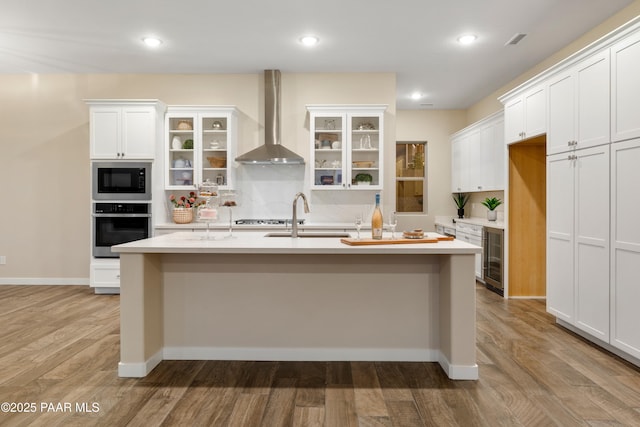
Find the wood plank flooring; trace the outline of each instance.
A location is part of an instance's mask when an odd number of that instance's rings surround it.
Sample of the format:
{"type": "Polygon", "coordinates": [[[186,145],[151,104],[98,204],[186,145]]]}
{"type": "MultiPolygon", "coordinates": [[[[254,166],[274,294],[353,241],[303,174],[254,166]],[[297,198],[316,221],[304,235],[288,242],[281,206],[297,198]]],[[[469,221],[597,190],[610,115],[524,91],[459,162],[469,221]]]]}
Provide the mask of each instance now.
{"type": "Polygon", "coordinates": [[[640,426],[640,369],[556,326],[541,300],[505,300],[477,285],[477,343],[480,381],[449,381],[437,363],[164,361],[144,379],[123,379],[116,376],[119,357],[119,296],[95,295],[88,288],[76,286],[0,286],[0,403],[9,402],[17,412],[0,411],[0,426],[372,426],[640,426]]]}

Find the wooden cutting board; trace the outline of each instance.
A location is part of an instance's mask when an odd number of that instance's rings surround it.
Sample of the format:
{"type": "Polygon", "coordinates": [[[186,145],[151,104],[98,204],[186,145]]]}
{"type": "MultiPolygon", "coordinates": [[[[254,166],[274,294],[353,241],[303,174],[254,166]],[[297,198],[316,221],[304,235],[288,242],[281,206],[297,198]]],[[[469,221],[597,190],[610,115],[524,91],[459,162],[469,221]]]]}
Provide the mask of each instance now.
{"type": "Polygon", "coordinates": [[[376,240],[369,238],[366,239],[344,238],[340,241],[345,244],[354,246],[365,245],[376,245],[399,244],[431,243],[436,243],[439,241],[453,241],[455,237],[442,235],[437,233],[429,232],[425,234],[424,238],[418,239],[409,239],[401,237],[392,240],[391,238],[384,238],[381,240],[376,240]]]}
{"type": "Polygon", "coordinates": [[[384,238],[380,240],[375,240],[370,238],[357,240],[356,238],[342,238],[341,241],[342,243],[353,246],[374,245],[406,244],[429,243],[436,243],[440,240],[434,237],[425,237],[427,238],[415,239],[398,238],[394,239],[388,238],[384,238]]]}

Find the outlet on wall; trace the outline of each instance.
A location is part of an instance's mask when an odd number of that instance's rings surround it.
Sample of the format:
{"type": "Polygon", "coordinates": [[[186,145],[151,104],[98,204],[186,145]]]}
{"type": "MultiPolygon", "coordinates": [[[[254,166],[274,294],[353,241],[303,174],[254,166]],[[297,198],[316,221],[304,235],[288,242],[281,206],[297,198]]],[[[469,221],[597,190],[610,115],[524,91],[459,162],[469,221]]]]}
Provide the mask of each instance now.
{"type": "Polygon", "coordinates": [[[0,256],[0,265],[5,265],[6,263],[6,256],[0,256]]]}

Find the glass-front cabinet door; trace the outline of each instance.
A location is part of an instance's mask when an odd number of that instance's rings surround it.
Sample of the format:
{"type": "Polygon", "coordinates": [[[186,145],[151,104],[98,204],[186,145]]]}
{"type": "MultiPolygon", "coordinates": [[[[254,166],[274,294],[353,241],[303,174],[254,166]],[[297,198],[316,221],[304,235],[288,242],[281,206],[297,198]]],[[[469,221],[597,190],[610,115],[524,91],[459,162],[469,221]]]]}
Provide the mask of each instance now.
{"type": "Polygon", "coordinates": [[[359,106],[337,105],[310,105],[306,107],[310,113],[311,159],[310,172],[311,188],[315,190],[381,190],[383,181],[383,121],[386,105],[363,105],[359,106]]]}
{"type": "Polygon", "coordinates": [[[165,129],[166,137],[165,188],[169,190],[193,190],[197,188],[198,184],[208,179],[223,188],[232,188],[234,178],[232,164],[235,158],[236,142],[236,111],[234,107],[217,107],[213,106],[203,107],[169,106],[165,121],[165,129]]]}

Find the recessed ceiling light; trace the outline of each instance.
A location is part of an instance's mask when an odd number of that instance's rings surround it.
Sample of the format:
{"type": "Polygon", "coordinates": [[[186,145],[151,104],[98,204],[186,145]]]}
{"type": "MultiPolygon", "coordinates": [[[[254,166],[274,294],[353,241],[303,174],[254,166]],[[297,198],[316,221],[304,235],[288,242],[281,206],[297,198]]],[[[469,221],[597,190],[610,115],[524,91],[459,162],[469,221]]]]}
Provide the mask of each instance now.
{"type": "Polygon", "coordinates": [[[145,37],[141,40],[149,47],[157,47],[161,45],[162,44],[162,40],[159,39],[154,37],[145,37]]]}
{"type": "Polygon", "coordinates": [[[307,35],[309,36],[304,36],[300,38],[300,42],[304,45],[309,47],[317,45],[319,42],[319,38],[315,36],[307,35]]]}
{"type": "Polygon", "coordinates": [[[467,45],[471,44],[477,40],[477,36],[472,34],[466,34],[459,36],[457,39],[458,42],[463,45],[467,45]]]}
{"type": "Polygon", "coordinates": [[[421,99],[423,95],[419,92],[415,92],[411,94],[411,98],[415,100],[421,99]]]}

